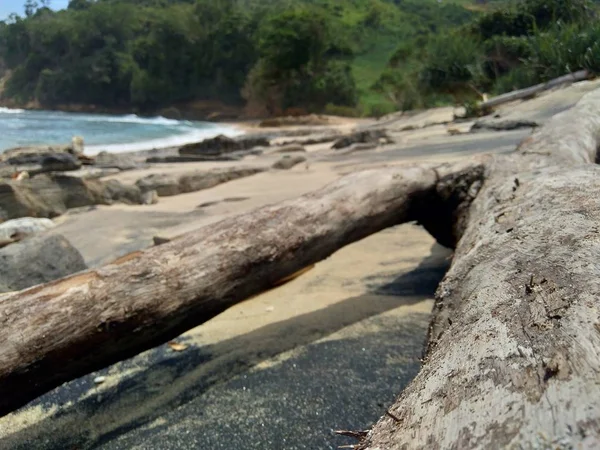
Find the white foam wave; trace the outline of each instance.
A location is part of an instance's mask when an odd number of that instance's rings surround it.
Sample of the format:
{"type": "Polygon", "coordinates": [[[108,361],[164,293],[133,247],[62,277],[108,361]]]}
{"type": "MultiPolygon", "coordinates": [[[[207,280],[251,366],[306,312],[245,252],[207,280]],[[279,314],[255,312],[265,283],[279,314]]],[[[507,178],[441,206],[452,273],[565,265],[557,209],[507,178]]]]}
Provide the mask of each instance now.
{"type": "Polygon", "coordinates": [[[114,153],[119,153],[145,150],[160,149],[179,146],[191,143],[196,142],[222,134],[231,137],[237,136],[245,133],[241,130],[233,127],[215,126],[205,128],[197,129],[181,134],[167,136],[163,138],[128,143],[93,145],[85,145],[85,153],[93,155],[103,151],[114,153]]]}
{"type": "Polygon", "coordinates": [[[191,125],[192,122],[165,118],[161,116],[151,117],[141,117],[134,114],[119,116],[97,115],[91,115],[88,114],[76,116],[76,120],[80,121],[91,122],[127,123],[150,125],[164,125],[168,126],[191,125]]]}
{"type": "Polygon", "coordinates": [[[19,114],[25,112],[25,110],[21,109],[13,109],[4,107],[0,107],[0,114],[19,114]]]}

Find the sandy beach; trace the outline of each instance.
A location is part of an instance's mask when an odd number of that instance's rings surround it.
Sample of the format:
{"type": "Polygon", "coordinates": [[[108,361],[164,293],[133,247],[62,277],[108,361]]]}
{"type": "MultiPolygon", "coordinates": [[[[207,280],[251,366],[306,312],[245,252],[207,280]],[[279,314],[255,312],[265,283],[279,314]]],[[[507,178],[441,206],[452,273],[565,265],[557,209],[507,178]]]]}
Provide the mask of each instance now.
{"type": "MultiPolygon", "coordinates": [[[[333,435],[335,429],[364,429],[372,424],[417,372],[435,290],[450,262],[451,251],[438,245],[423,229],[412,223],[383,231],[339,251],[293,281],[235,306],[212,320],[182,335],[177,341],[188,346],[182,351],[174,351],[166,344],[131,359],[66,384],[0,420],[0,448],[131,449],[167,448],[246,449],[276,449],[333,448],[353,442],[333,435]],[[107,377],[101,385],[92,381],[99,376],[107,377]]],[[[158,204],[97,206],[74,209],[55,219],[57,225],[52,232],[66,236],[91,268],[103,265],[125,254],[151,246],[155,235],[170,239],[219,220],[314,191],[352,171],[421,161],[446,162],[471,158],[476,154],[509,152],[533,131],[529,127],[506,131],[469,132],[474,121],[453,122],[454,108],[440,108],[411,115],[388,117],[379,121],[346,119],[321,127],[310,127],[312,135],[328,132],[343,133],[383,125],[394,142],[346,155],[330,150],[331,142],[306,146],[305,161],[288,170],[269,170],[203,190],[159,199],[158,204]]],[[[503,120],[526,119],[542,124],[551,116],[572,106],[582,95],[600,86],[595,80],[546,93],[532,100],[503,106],[496,112],[503,120]]],[[[108,176],[128,185],[149,174],[178,174],[235,167],[271,167],[282,155],[268,151],[239,161],[161,163],[108,176]]],[[[282,143],[296,139],[306,127],[260,128],[252,124],[236,124],[247,133],[279,134],[273,142],[282,143]]],[[[137,152],[136,157],[146,157],[149,152],[137,152]]]]}

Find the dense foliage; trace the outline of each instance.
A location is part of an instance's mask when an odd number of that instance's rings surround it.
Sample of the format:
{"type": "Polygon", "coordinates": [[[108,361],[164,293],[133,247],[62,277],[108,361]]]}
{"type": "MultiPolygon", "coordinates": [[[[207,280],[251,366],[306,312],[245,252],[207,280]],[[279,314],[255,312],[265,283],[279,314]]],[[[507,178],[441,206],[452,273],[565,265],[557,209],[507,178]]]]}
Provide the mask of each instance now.
{"type": "Polygon", "coordinates": [[[217,99],[233,104],[248,104],[251,111],[257,114],[274,114],[290,108],[314,111],[341,107],[354,112],[366,102],[378,103],[380,97],[371,88],[390,56],[397,42],[467,21],[473,14],[460,6],[451,5],[439,6],[435,0],[420,1],[414,0],[279,0],[267,2],[259,0],[71,0],[67,10],[55,12],[44,5],[29,0],[24,17],[14,16],[0,25],[0,69],[9,69],[2,95],[20,104],[34,101],[50,107],[62,104],[89,104],[110,107],[150,110],[177,103],[201,99],[217,99]]]}
{"type": "Polygon", "coordinates": [[[589,0],[523,0],[487,2],[463,0],[268,0],[71,0],[67,10],[55,12],[47,7],[48,0],[26,0],[24,17],[14,16],[0,24],[0,79],[1,96],[17,104],[36,103],[49,107],[68,104],[79,104],[144,111],[200,100],[217,100],[242,107],[254,115],[279,114],[290,110],[377,115],[399,108],[411,108],[452,101],[468,102],[485,92],[496,93],[517,88],[582,68],[600,71],[600,26],[596,20],[595,5],[589,0]]]}
{"type": "Polygon", "coordinates": [[[479,16],[469,25],[457,27],[430,37],[415,51],[407,51],[403,43],[374,87],[380,91],[396,98],[398,107],[403,108],[431,105],[447,99],[463,103],[470,103],[487,93],[497,94],[527,86],[582,69],[587,69],[594,74],[600,72],[600,25],[597,14],[597,3],[587,0],[523,0],[502,5],[479,16]]]}

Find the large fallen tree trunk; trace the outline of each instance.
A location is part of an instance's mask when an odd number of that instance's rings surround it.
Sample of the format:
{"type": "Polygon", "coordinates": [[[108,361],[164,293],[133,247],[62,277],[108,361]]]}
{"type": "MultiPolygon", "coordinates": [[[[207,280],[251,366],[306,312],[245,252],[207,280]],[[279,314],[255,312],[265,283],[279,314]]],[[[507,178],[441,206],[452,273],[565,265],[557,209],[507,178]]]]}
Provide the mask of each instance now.
{"type": "Polygon", "coordinates": [[[595,162],[600,133],[600,90],[585,97],[575,108],[552,119],[548,125],[526,140],[514,154],[489,157],[466,166],[391,168],[348,175],[318,192],[206,227],[169,243],[121,259],[111,265],[56,282],[0,297],[0,413],[6,413],[58,384],[156,345],[210,318],[231,305],[264,290],[349,243],[389,226],[414,219],[423,224],[442,244],[456,247],[453,265],[439,289],[423,369],[388,413],[358,446],[365,449],[418,448],[472,448],[517,445],[527,448],[547,448],[555,445],[594,447],[600,442],[600,345],[598,259],[600,252],[600,171],[590,164],[595,162]]]}
{"type": "Polygon", "coordinates": [[[587,95],[574,109],[554,117],[546,127],[526,140],[515,154],[495,158],[488,168],[484,185],[469,210],[466,230],[456,249],[452,267],[439,287],[422,370],[397,401],[357,448],[374,450],[420,448],[434,449],[503,448],[545,449],[556,448],[598,448],[600,444],[600,192],[600,168],[586,164],[595,162],[600,136],[600,90],[587,95]]]}
{"type": "Polygon", "coordinates": [[[510,102],[531,97],[537,94],[550,89],[588,79],[592,76],[588,70],[581,70],[554,79],[547,82],[538,84],[527,88],[521,89],[497,96],[481,103],[480,106],[482,110],[490,109],[510,102]]]}
{"type": "MultiPolygon", "coordinates": [[[[317,192],[274,206],[267,207],[205,227],[166,244],[128,255],[103,268],[84,272],[62,280],[0,297],[0,414],[5,414],[64,382],[134,355],[164,342],[213,317],[234,304],[268,289],[303,268],[324,259],[343,246],[393,225],[419,219],[423,205],[436,201],[449,171],[451,184],[463,184],[464,194],[455,200],[457,204],[468,199],[471,184],[481,179],[482,171],[465,171],[474,180],[462,179],[456,167],[430,167],[393,168],[359,173],[345,177],[317,192]]],[[[448,208],[444,218],[442,209],[432,229],[445,229],[439,224],[444,220],[450,224],[452,208],[448,208]]],[[[452,234],[443,230],[439,240],[452,240],[452,234]]]]}

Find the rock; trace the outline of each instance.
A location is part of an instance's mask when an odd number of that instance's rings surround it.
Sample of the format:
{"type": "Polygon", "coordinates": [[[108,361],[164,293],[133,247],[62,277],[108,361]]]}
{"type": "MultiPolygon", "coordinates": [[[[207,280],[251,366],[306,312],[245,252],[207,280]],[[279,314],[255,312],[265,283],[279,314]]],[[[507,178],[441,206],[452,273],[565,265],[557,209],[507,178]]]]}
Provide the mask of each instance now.
{"type": "Polygon", "coordinates": [[[235,161],[241,159],[241,157],[233,154],[227,155],[219,155],[215,156],[205,155],[184,155],[176,156],[154,157],[150,157],[146,159],[146,163],[179,163],[192,162],[215,161],[235,161]]]}
{"type": "Polygon", "coordinates": [[[345,149],[338,152],[338,154],[349,154],[361,151],[371,150],[377,148],[377,144],[375,143],[355,143],[350,146],[350,147],[345,149]]]}
{"type": "Polygon", "coordinates": [[[0,249],[0,291],[4,292],[24,289],[35,285],[49,282],[72,274],[87,269],[86,265],[82,256],[62,235],[52,234],[50,235],[34,236],[0,249]]]}
{"type": "Polygon", "coordinates": [[[58,153],[52,154],[45,155],[41,158],[40,162],[41,166],[41,173],[46,172],[57,172],[77,170],[81,167],[81,162],[72,155],[68,153],[58,153]]]}
{"type": "Polygon", "coordinates": [[[193,143],[185,145],[179,148],[180,155],[220,155],[225,153],[229,153],[242,150],[248,150],[255,147],[267,147],[271,144],[266,137],[244,137],[235,139],[220,135],[214,138],[207,139],[199,143],[193,143]]]}
{"type": "Polygon", "coordinates": [[[103,151],[96,155],[94,163],[94,166],[101,168],[115,168],[121,170],[129,170],[134,169],[139,167],[139,164],[130,156],[126,154],[116,154],[103,151]]]}
{"type": "Polygon", "coordinates": [[[140,179],[135,183],[143,193],[154,190],[156,191],[159,197],[170,196],[207,189],[232,180],[257,174],[265,170],[264,168],[233,168],[229,169],[220,169],[209,171],[199,171],[186,173],[178,177],[170,174],[151,174],[140,179]]]}
{"type": "Polygon", "coordinates": [[[376,129],[374,130],[367,130],[354,133],[342,137],[334,142],[332,149],[340,149],[345,148],[357,143],[378,143],[381,138],[385,139],[389,143],[394,141],[387,135],[386,130],[376,129]]]}
{"type": "Polygon", "coordinates": [[[181,193],[179,185],[179,180],[176,176],[165,174],[151,174],[136,181],[136,187],[137,185],[143,194],[149,191],[155,191],[160,197],[177,195],[181,193]]]}
{"type": "Polygon", "coordinates": [[[158,194],[156,190],[151,190],[143,193],[141,198],[142,204],[147,205],[149,205],[158,203],[159,199],[159,198],[158,194]]]}
{"type": "Polygon", "coordinates": [[[117,174],[121,172],[121,170],[114,168],[105,168],[91,167],[87,166],[89,167],[82,168],[76,171],[69,172],[69,176],[74,177],[85,179],[97,179],[117,174]]]}
{"type": "Polygon", "coordinates": [[[73,177],[63,174],[44,174],[36,177],[18,182],[13,180],[0,181],[0,215],[4,220],[22,217],[43,217],[52,218],[65,213],[68,209],[103,204],[107,205],[117,201],[122,201],[128,203],[141,203],[141,191],[134,186],[123,186],[119,182],[112,180],[106,183],[99,180],[88,180],[78,177],[73,177]]]}
{"type": "Polygon", "coordinates": [[[269,152],[274,154],[277,153],[304,153],[307,151],[306,150],[303,146],[295,144],[290,144],[292,145],[286,145],[276,148],[269,152]]]}
{"type": "Polygon", "coordinates": [[[306,161],[306,158],[303,156],[285,156],[273,164],[272,168],[280,170],[288,170],[296,165],[306,161]]]}
{"type": "Polygon", "coordinates": [[[234,168],[232,169],[221,169],[208,172],[197,172],[185,175],[179,178],[179,182],[180,188],[183,193],[193,192],[210,188],[223,183],[237,179],[247,177],[264,171],[266,169],[260,168],[234,168]]]}
{"type": "Polygon", "coordinates": [[[162,245],[165,244],[172,241],[170,240],[172,239],[160,237],[158,236],[154,236],[153,238],[153,242],[154,246],[162,245]]]}
{"type": "Polygon", "coordinates": [[[144,195],[139,187],[135,185],[125,185],[117,180],[109,180],[104,183],[106,196],[111,200],[127,204],[144,204],[144,195]]]}
{"type": "Polygon", "coordinates": [[[525,128],[535,128],[540,126],[538,122],[526,119],[502,120],[482,119],[475,122],[470,129],[471,132],[476,132],[480,130],[507,131],[525,128]]]}
{"type": "Polygon", "coordinates": [[[15,234],[19,234],[23,237],[29,235],[45,231],[52,228],[56,225],[52,220],[45,218],[24,217],[24,218],[15,219],[0,223],[0,240],[7,240],[12,239],[15,234]]]}

